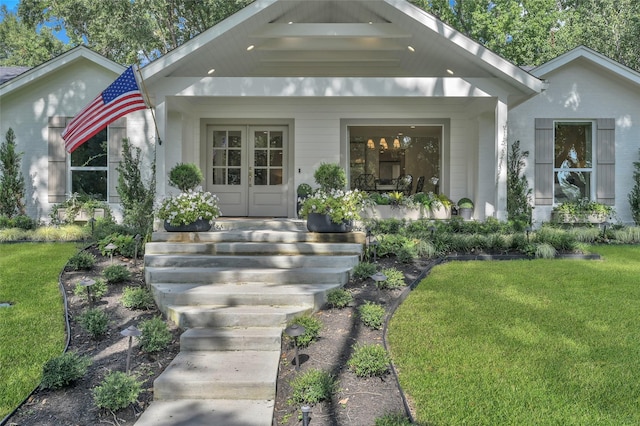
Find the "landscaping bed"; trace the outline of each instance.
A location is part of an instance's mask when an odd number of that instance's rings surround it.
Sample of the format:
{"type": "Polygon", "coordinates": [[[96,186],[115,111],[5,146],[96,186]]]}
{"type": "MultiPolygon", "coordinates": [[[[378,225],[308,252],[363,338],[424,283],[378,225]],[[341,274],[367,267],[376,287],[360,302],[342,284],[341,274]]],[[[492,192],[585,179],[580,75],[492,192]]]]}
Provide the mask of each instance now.
{"type": "MultiPolygon", "coordinates": [[[[77,323],[77,317],[89,307],[86,297],[74,296],[74,289],[79,281],[85,278],[99,279],[111,260],[94,249],[89,249],[97,258],[96,265],[89,271],[65,271],[60,275],[67,299],[71,336],[68,350],[91,357],[93,362],[85,376],[69,387],[58,390],[36,390],[8,420],[6,425],[23,426],[58,426],[110,424],[115,425],[132,425],[153,399],[153,381],[179,352],[179,336],[181,331],[169,323],[174,338],[167,349],[158,354],[149,354],[141,351],[138,341],[134,337],[130,361],[131,370],[143,383],[138,401],[129,407],[113,413],[95,406],[91,389],[99,385],[107,373],[114,371],[125,371],[128,346],[128,339],[119,333],[126,328],[158,315],[158,310],[139,311],[127,309],[121,305],[122,292],[126,286],[144,286],[144,280],[141,260],[136,264],[130,259],[114,256],[113,264],[125,264],[132,273],[132,278],[125,283],[108,285],[108,292],[94,305],[108,312],[110,320],[107,335],[96,341],[77,323]]],[[[275,414],[276,423],[280,425],[299,425],[300,406],[286,402],[291,398],[290,381],[298,374],[312,368],[328,371],[336,380],[338,390],[331,399],[311,406],[312,426],[331,425],[373,425],[376,419],[388,413],[405,414],[405,408],[395,376],[391,372],[381,377],[359,378],[346,366],[354,344],[383,344],[383,330],[371,330],[358,320],[357,307],[367,301],[383,304],[387,315],[394,309],[405,289],[379,290],[371,278],[363,280],[352,279],[345,287],[353,296],[353,302],[344,309],[327,309],[314,314],[322,323],[319,339],[308,347],[299,350],[300,370],[296,371],[294,363],[294,349],[291,341],[285,338],[282,345],[283,350],[278,378],[275,414]]],[[[432,261],[420,261],[410,264],[399,263],[390,258],[378,259],[378,269],[393,267],[403,272],[407,284],[413,283],[432,261]]]]}

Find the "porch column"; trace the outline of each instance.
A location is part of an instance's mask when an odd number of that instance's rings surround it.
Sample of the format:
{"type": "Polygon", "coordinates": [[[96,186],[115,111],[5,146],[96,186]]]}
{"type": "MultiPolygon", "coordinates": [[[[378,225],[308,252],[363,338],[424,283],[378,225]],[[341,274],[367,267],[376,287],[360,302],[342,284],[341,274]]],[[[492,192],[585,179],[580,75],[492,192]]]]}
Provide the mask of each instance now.
{"type": "Polygon", "coordinates": [[[495,202],[496,208],[496,217],[500,220],[507,220],[507,161],[508,149],[507,130],[508,108],[507,104],[502,100],[498,98],[495,110],[495,132],[496,178],[495,202]]]}
{"type": "MultiPolygon", "coordinates": [[[[166,162],[167,133],[166,130],[166,104],[163,100],[155,106],[155,114],[157,126],[159,134],[154,136],[156,137],[156,197],[160,198],[166,195],[166,179],[167,173],[165,161],[166,162]]],[[[155,128],[153,132],[155,134],[155,128]]]]}

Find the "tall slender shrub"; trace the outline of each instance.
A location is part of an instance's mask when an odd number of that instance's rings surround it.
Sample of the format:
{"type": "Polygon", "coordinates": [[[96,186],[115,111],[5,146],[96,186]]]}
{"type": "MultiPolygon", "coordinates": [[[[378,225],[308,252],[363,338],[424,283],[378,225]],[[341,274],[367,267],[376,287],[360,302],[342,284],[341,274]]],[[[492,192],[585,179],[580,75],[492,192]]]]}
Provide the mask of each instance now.
{"type": "Polygon", "coordinates": [[[23,153],[16,151],[15,133],[12,128],[9,128],[6,134],[6,141],[0,145],[0,215],[4,215],[10,218],[19,214],[25,215],[25,207],[24,203],[25,193],[25,185],[24,178],[20,169],[20,163],[23,153]]]}
{"type": "Polygon", "coordinates": [[[153,205],[155,194],[155,159],[151,164],[151,176],[148,183],[144,182],[140,171],[141,165],[141,148],[130,146],[129,139],[123,139],[122,157],[123,159],[117,167],[119,173],[118,178],[117,190],[123,207],[123,223],[132,228],[137,232],[144,236],[151,233],[153,222],[149,219],[153,214],[153,205]]]}
{"type": "Polygon", "coordinates": [[[508,219],[526,226],[531,223],[532,210],[531,201],[532,190],[528,185],[527,179],[523,172],[525,165],[525,160],[529,155],[529,151],[521,151],[520,146],[520,141],[515,141],[512,146],[507,158],[507,211],[508,219]]]}

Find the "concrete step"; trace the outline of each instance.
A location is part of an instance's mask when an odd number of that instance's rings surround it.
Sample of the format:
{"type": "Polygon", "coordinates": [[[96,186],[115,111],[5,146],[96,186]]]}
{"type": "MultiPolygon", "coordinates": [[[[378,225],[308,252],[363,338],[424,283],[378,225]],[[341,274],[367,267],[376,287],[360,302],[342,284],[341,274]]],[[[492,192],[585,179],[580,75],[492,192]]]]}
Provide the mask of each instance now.
{"type": "Polygon", "coordinates": [[[218,230],[263,230],[267,229],[271,231],[307,231],[306,220],[298,219],[280,219],[276,218],[266,219],[255,218],[257,219],[245,218],[229,218],[221,217],[216,219],[214,224],[213,229],[218,230]]]}
{"type": "Polygon", "coordinates": [[[216,267],[225,267],[241,265],[242,268],[271,268],[284,269],[307,268],[336,268],[341,267],[352,268],[360,262],[358,255],[330,256],[296,255],[283,256],[285,255],[264,255],[260,256],[252,255],[241,256],[235,255],[224,256],[202,255],[187,255],[155,254],[145,256],[145,267],[205,267],[209,268],[216,267]]]}
{"type": "Polygon", "coordinates": [[[295,243],[299,242],[328,243],[350,243],[365,244],[365,234],[361,232],[337,233],[315,233],[296,231],[247,230],[230,230],[228,231],[192,232],[154,232],[152,235],[152,242],[184,243],[200,243],[207,242],[211,243],[230,242],[270,242],[295,243]]]}
{"type": "Polygon", "coordinates": [[[245,255],[249,254],[266,255],[272,255],[276,254],[287,255],[361,255],[363,251],[363,244],[353,243],[328,243],[294,242],[273,241],[273,242],[195,242],[188,243],[156,242],[147,243],[145,247],[145,260],[147,255],[168,254],[221,255],[245,255]]]}
{"type": "Polygon", "coordinates": [[[326,294],[329,290],[341,287],[338,283],[328,284],[297,284],[292,285],[278,284],[207,284],[158,283],[150,285],[156,303],[163,312],[168,305],[224,305],[228,306],[247,305],[271,305],[282,306],[287,305],[308,306],[319,310],[326,301],[326,294]]]}
{"type": "Polygon", "coordinates": [[[350,268],[313,268],[281,269],[259,268],[244,269],[243,264],[239,264],[234,267],[221,268],[189,267],[145,267],[145,279],[147,283],[200,283],[204,284],[225,283],[236,283],[240,284],[255,283],[279,283],[283,284],[330,283],[344,284],[348,281],[350,268]]]}
{"type": "Polygon", "coordinates": [[[164,371],[154,382],[154,400],[205,399],[228,399],[271,400],[275,399],[275,389],[280,351],[221,351],[215,352],[203,351],[201,352],[180,352],[164,371]]]}
{"type": "Polygon", "coordinates": [[[306,306],[226,306],[218,305],[184,306],[169,305],[166,309],[166,316],[181,328],[200,327],[216,328],[221,327],[272,327],[283,326],[291,319],[312,311],[312,307],[306,306]]]}
{"type": "Polygon", "coordinates": [[[186,400],[164,401],[153,401],[134,424],[137,426],[249,426],[272,426],[274,400],[204,400],[188,399],[186,400]]]}
{"type": "Polygon", "coordinates": [[[187,329],[180,337],[180,345],[181,351],[238,351],[242,350],[255,351],[279,351],[281,347],[282,327],[259,327],[241,328],[237,327],[213,328],[208,328],[196,327],[187,329]]]}

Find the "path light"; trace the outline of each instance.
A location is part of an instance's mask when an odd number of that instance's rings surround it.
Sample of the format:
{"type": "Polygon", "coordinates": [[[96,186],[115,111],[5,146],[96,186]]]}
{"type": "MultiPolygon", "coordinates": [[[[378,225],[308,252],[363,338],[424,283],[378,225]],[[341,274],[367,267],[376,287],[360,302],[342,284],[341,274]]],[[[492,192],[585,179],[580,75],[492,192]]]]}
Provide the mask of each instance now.
{"type": "Polygon", "coordinates": [[[431,226],[428,228],[431,234],[431,238],[432,240],[434,239],[434,235],[436,231],[436,227],[435,226],[431,226]]]}
{"type": "Polygon", "coordinates": [[[135,327],[136,326],[131,325],[125,329],[120,332],[120,334],[126,337],[129,337],[129,342],[126,363],[126,373],[129,374],[130,370],[130,358],[132,347],[132,338],[140,336],[142,334],[140,330],[135,327]]]}
{"type": "Polygon", "coordinates": [[[376,287],[378,287],[378,283],[386,281],[388,279],[387,276],[382,273],[382,272],[379,271],[369,277],[376,283],[376,287]]]}
{"type": "Polygon", "coordinates": [[[373,234],[370,228],[366,228],[366,243],[367,247],[369,250],[373,250],[374,262],[375,264],[377,260],[377,251],[376,249],[378,244],[379,244],[376,238],[373,234]]]}
{"type": "Polygon", "coordinates": [[[610,225],[609,222],[605,221],[600,223],[600,227],[602,228],[602,236],[605,240],[606,238],[606,231],[608,226],[610,225]]]}
{"type": "Polygon", "coordinates": [[[134,259],[134,266],[137,265],[137,260],[138,248],[141,240],[141,236],[140,234],[136,234],[136,235],[134,238],[135,242],[134,259]]]}
{"type": "Polygon", "coordinates": [[[91,229],[91,233],[93,237],[94,232],[96,219],[93,217],[92,216],[89,220],[90,225],[91,229]]]}
{"type": "Polygon", "coordinates": [[[308,406],[306,405],[301,407],[302,414],[302,418],[303,426],[308,426],[309,424],[309,414],[311,410],[312,409],[308,406]]]}
{"type": "Polygon", "coordinates": [[[113,264],[113,252],[117,247],[115,244],[111,243],[109,243],[106,247],[105,245],[105,250],[109,251],[110,253],[110,263],[113,264]]]}
{"type": "Polygon", "coordinates": [[[532,228],[533,227],[529,226],[525,228],[526,235],[527,241],[528,244],[530,241],[530,233],[532,232],[532,228]]]}
{"type": "Polygon", "coordinates": [[[294,342],[295,352],[295,365],[296,363],[295,369],[299,371],[299,357],[298,352],[297,337],[304,335],[306,331],[304,327],[298,324],[292,324],[285,329],[285,334],[293,338],[294,342]]]}
{"type": "Polygon", "coordinates": [[[87,295],[88,299],[89,307],[93,307],[92,298],[91,294],[90,287],[97,283],[96,282],[96,281],[90,278],[84,277],[79,283],[79,284],[87,289],[87,295]]]}

